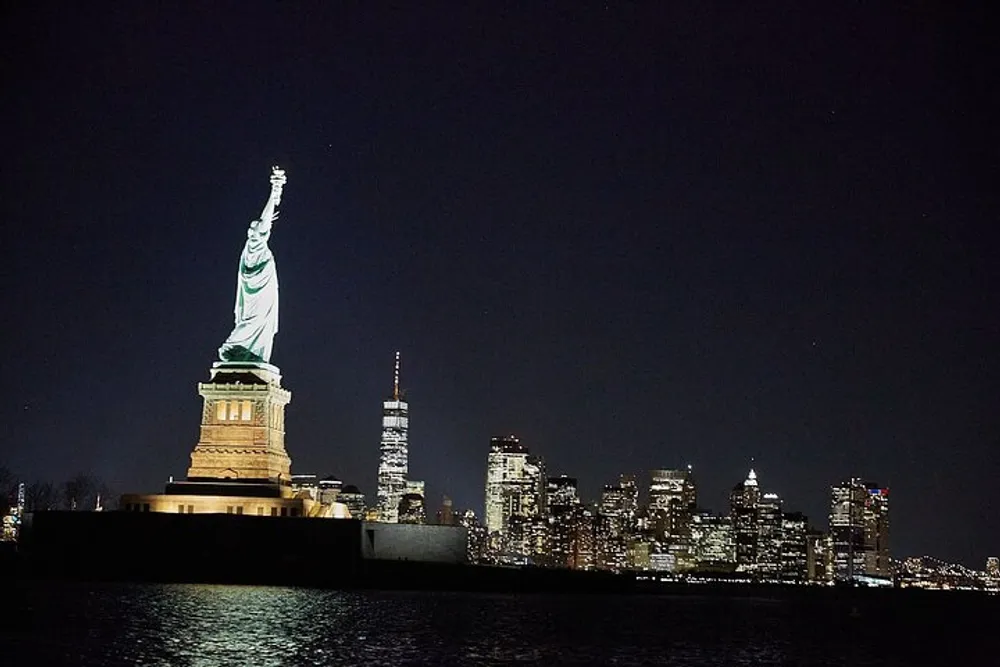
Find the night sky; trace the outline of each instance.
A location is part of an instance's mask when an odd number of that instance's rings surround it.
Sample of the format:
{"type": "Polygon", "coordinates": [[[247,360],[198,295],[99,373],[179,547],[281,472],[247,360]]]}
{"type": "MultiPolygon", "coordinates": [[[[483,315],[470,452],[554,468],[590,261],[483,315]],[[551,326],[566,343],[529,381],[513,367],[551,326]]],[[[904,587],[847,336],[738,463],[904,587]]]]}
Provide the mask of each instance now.
{"type": "Polygon", "coordinates": [[[901,3],[754,3],[755,9],[697,3],[552,3],[436,3],[436,11],[353,3],[6,3],[2,18],[4,295],[1,463],[30,479],[62,480],[81,470],[102,477],[120,491],[158,492],[169,474],[183,478],[198,434],[201,400],[196,391],[231,328],[237,264],[247,225],[266,200],[270,165],[286,167],[289,180],[271,242],[281,283],[281,320],[273,357],[294,396],[285,416],[293,472],[332,474],[374,495],[382,400],[391,389],[393,352],[400,349],[411,412],[410,477],[426,480],[432,514],[445,494],[481,513],[490,435],[514,433],[556,473],[575,475],[588,499],[622,473],[694,465],[701,506],[721,511],[753,459],[763,487],[825,529],[830,484],[855,474],[890,486],[893,555],[932,555],[981,568],[987,555],[1000,555],[1000,311],[998,307],[998,94],[984,17],[934,2],[901,3]]]}

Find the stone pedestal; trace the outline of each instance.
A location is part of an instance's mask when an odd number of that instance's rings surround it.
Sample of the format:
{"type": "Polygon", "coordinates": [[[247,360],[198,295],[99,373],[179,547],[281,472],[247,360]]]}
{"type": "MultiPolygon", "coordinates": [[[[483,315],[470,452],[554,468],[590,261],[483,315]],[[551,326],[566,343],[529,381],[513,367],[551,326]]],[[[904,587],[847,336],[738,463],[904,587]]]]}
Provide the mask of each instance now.
{"type": "Polygon", "coordinates": [[[281,376],[278,368],[270,364],[247,362],[216,362],[211,370],[210,381],[198,384],[199,393],[204,399],[199,441],[192,453],[187,479],[192,482],[227,480],[235,481],[286,484],[290,483],[290,459],[284,446],[284,410],[291,398],[291,393],[280,385],[281,376]]]}

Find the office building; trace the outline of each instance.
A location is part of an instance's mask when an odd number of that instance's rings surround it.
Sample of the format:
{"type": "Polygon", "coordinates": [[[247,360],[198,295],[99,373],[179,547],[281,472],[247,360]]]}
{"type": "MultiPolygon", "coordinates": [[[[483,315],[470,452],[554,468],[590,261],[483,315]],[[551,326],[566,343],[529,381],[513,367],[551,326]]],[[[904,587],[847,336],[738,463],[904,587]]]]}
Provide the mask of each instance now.
{"type": "Polygon", "coordinates": [[[351,518],[362,520],[366,518],[366,501],[365,496],[355,485],[347,485],[342,488],[338,496],[338,500],[346,506],[351,518]]]}
{"type": "Polygon", "coordinates": [[[633,475],[624,474],[619,477],[619,486],[622,490],[624,498],[625,524],[626,533],[630,536],[636,535],[639,531],[639,493],[636,481],[633,475]]]}
{"type": "Polygon", "coordinates": [[[758,535],[757,544],[757,552],[755,572],[761,577],[767,579],[778,579],[782,571],[783,537],[782,529],[783,523],[782,500],[776,493],[767,492],[762,494],[758,503],[757,514],[758,535]]]}
{"type": "Polygon", "coordinates": [[[563,506],[570,506],[579,504],[579,496],[577,486],[577,479],[563,475],[558,476],[551,476],[547,478],[546,487],[546,502],[548,507],[563,506]]]}
{"type": "Polygon", "coordinates": [[[698,570],[715,571],[730,571],[735,567],[736,555],[735,537],[730,516],[716,514],[703,510],[694,512],[692,519],[692,547],[695,566],[698,570]]]}
{"type": "Polygon", "coordinates": [[[690,538],[691,518],[697,505],[696,489],[691,468],[684,470],[654,470],[650,472],[651,479],[649,495],[648,512],[656,540],[664,544],[682,542],[690,538]]]}
{"type": "Polygon", "coordinates": [[[398,514],[398,523],[422,525],[426,523],[426,518],[424,504],[424,498],[422,494],[407,492],[401,497],[398,514]]]}
{"type": "Polygon", "coordinates": [[[881,488],[876,484],[871,483],[866,484],[867,494],[864,513],[865,549],[865,573],[869,576],[884,578],[892,578],[892,567],[889,550],[889,493],[887,488],[881,488]]]}
{"type": "Polygon", "coordinates": [[[830,535],[821,531],[809,529],[807,533],[807,579],[812,582],[825,584],[833,581],[833,554],[832,541],[830,535]]]}
{"type": "Polygon", "coordinates": [[[462,513],[458,520],[458,524],[466,529],[467,533],[467,555],[469,563],[482,563],[486,561],[486,549],[487,543],[485,527],[480,523],[473,510],[469,509],[462,513]]]}
{"type": "Polygon", "coordinates": [[[607,570],[620,571],[628,567],[627,554],[628,539],[631,535],[630,526],[630,490],[620,485],[606,485],[601,494],[595,526],[597,555],[596,560],[596,567],[607,570]]]}
{"type": "Polygon", "coordinates": [[[486,527],[489,552],[499,559],[509,556],[521,559],[538,555],[539,534],[545,530],[538,525],[544,525],[546,500],[545,473],[544,461],[539,457],[531,455],[515,435],[492,438],[487,464],[486,501],[486,527]]]}
{"type": "Polygon", "coordinates": [[[833,554],[833,575],[837,581],[853,581],[862,576],[887,578],[891,577],[891,565],[889,559],[888,532],[889,527],[888,508],[888,489],[881,488],[876,484],[855,477],[831,487],[831,499],[829,520],[833,554]]]}
{"type": "Polygon", "coordinates": [[[734,487],[730,495],[730,515],[735,541],[736,566],[738,571],[751,571],[756,568],[758,549],[758,507],[761,495],[755,471],[751,468],[746,479],[734,487]]]}
{"type": "Polygon", "coordinates": [[[781,553],[780,578],[787,581],[802,582],[809,580],[809,552],[810,546],[808,524],[807,518],[801,512],[783,513],[781,520],[781,553]]]}
{"type": "Polygon", "coordinates": [[[408,403],[400,389],[400,355],[397,350],[395,357],[393,389],[391,395],[383,402],[382,419],[382,430],[377,481],[377,501],[378,519],[383,522],[397,523],[400,502],[406,491],[406,484],[408,473],[408,403]]]}

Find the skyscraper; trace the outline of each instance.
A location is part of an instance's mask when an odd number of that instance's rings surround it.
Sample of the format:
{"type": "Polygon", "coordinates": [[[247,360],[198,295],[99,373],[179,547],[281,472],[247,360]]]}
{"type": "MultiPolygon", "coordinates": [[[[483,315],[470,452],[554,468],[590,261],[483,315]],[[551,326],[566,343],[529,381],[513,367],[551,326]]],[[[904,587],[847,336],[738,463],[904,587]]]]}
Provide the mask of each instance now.
{"type": "Polygon", "coordinates": [[[877,484],[857,478],[851,479],[831,487],[830,532],[832,543],[834,576],[837,580],[850,581],[860,576],[891,577],[888,542],[888,489],[880,488],[877,484]]]}
{"type": "Polygon", "coordinates": [[[690,466],[685,470],[652,470],[650,474],[649,502],[647,509],[647,527],[651,531],[652,541],[651,568],[660,570],[675,571],[687,569],[693,566],[691,542],[691,524],[696,505],[696,490],[690,466]]]}
{"type": "Polygon", "coordinates": [[[546,486],[546,511],[548,539],[548,547],[545,562],[554,567],[574,567],[577,542],[578,525],[580,518],[578,511],[580,507],[576,478],[561,475],[549,477],[546,486]]]}
{"type": "Polygon", "coordinates": [[[546,487],[546,502],[548,507],[555,507],[575,505],[579,504],[579,498],[577,486],[577,479],[563,475],[558,476],[551,476],[547,478],[546,487]]]}
{"type": "Polygon", "coordinates": [[[627,548],[630,535],[630,490],[620,485],[606,485],[602,491],[595,528],[596,532],[597,568],[619,571],[627,567],[627,548]]]}
{"type": "Polygon", "coordinates": [[[782,579],[790,581],[806,581],[809,577],[809,538],[807,518],[800,512],[784,513],[782,517],[781,544],[781,564],[780,575],[782,579]]]}
{"type": "Polygon", "coordinates": [[[639,509],[638,499],[639,494],[634,475],[624,474],[619,476],[619,486],[621,487],[624,497],[626,517],[626,531],[631,539],[638,531],[639,509]]]}
{"type": "Polygon", "coordinates": [[[755,471],[751,468],[746,479],[734,487],[730,495],[730,514],[736,545],[736,562],[738,571],[751,571],[755,569],[758,551],[758,506],[760,499],[760,491],[755,471]]]}
{"type": "Polygon", "coordinates": [[[865,571],[867,575],[888,578],[892,577],[892,570],[889,552],[889,492],[887,488],[881,488],[876,484],[871,483],[866,484],[867,494],[864,514],[865,532],[865,571]]]}
{"type": "Polygon", "coordinates": [[[664,543],[677,543],[690,538],[691,519],[696,506],[696,489],[692,472],[689,468],[685,470],[652,470],[649,497],[649,510],[650,520],[657,539],[664,543]]]}
{"type": "Polygon", "coordinates": [[[383,522],[398,523],[399,504],[405,491],[408,472],[408,405],[400,389],[400,355],[398,350],[395,355],[393,392],[383,403],[382,431],[378,472],[377,505],[379,520],[383,522]]]}
{"type": "Polygon", "coordinates": [[[467,529],[467,556],[470,563],[479,563],[484,560],[486,547],[486,530],[478,520],[473,510],[469,509],[462,513],[457,524],[467,529]]]}
{"type": "Polygon", "coordinates": [[[489,550],[498,556],[504,554],[528,557],[535,555],[539,544],[539,536],[543,530],[545,507],[545,467],[542,459],[529,453],[516,436],[497,436],[491,439],[491,449],[488,457],[485,508],[489,550]]]}
{"type": "Polygon", "coordinates": [[[755,571],[762,577],[772,579],[776,578],[780,575],[782,567],[783,537],[783,518],[781,498],[775,493],[764,493],[758,502],[757,515],[758,535],[756,565],[755,571]]]}
{"type": "Polygon", "coordinates": [[[733,529],[730,517],[718,515],[708,511],[700,511],[693,514],[692,529],[692,541],[693,555],[697,568],[703,570],[719,570],[730,571],[735,563],[735,543],[733,529]]]}

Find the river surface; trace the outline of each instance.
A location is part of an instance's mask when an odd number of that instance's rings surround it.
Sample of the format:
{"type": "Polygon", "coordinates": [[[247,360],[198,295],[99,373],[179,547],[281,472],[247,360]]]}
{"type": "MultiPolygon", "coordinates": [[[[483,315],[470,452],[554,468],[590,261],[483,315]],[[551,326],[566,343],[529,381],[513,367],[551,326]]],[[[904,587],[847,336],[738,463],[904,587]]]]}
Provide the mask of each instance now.
{"type": "Polygon", "coordinates": [[[198,585],[9,583],[0,589],[3,614],[0,630],[0,665],[154,665],[173,666],[386,665],[755,665],[1000,665],[997,604],[929,596],[917,604],[901,595],[900,603],[869,605],[832,601],[698,596],[500,595],[449,593],[344,592],[291,588],[198,585]]]}

